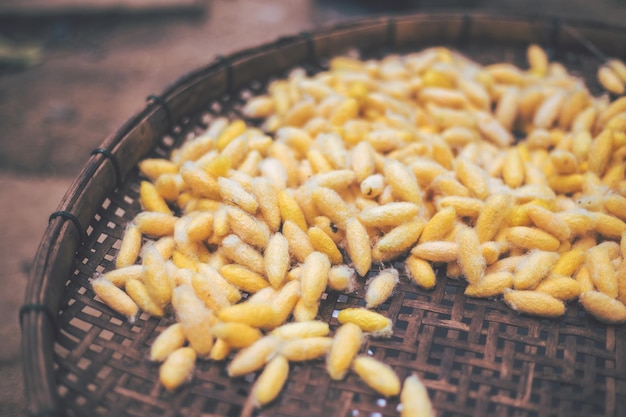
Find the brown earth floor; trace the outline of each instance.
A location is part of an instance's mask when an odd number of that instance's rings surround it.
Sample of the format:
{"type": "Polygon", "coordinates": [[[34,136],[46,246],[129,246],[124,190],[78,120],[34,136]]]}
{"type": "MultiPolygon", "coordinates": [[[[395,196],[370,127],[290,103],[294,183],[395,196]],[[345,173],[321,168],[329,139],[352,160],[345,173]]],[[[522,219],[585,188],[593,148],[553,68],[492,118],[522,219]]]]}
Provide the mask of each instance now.
{"type": "Polygon", "coordinates": [[[37,65],[26,69],[0,67],[0,224],[0,317],[0,390],[0,416],[23,416],[25,411],[20,353],[20,332],[17,313],[22,301],[30,266],[49,214],[53,212],[93,149],[134,113],[144,107],[146,95],[158,93],[185,73],[211,62],[215,57],[337,21],[367,14],[419,9],[426,10],[443,7],[546,14],[589,19],[618,24],[626,23],[626,4],[619,0],[495,1],[491,0],[387,1],[383,7],[377,1],[281,0],[206,0],[203,14],[75,16],[53,15],[46,18],[7,18],[0,14],[0,36],[19,45],[34,44],[42,48],[42,59],[37,65]]]}

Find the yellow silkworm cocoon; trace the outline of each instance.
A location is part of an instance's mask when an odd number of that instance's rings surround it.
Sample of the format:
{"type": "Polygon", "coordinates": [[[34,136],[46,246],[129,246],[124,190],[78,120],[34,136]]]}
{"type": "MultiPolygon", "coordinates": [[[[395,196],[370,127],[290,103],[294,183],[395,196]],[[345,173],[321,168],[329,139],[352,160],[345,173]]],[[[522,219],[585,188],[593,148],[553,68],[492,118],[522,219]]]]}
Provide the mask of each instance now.
{"type": "Polygon", "coordinates": [[[356,271],[349,266],[344,264],[331,267],[331,269],[329,273],[328,286],[332,289],[336,291],[347,292],[352,292],[354,289],[356,275],[356,271]]]}
{"type": "Polygon", "coordinates": [[[526,258],[522,255],[509,255],[509,256],[499,260],[496,262],[488,266],[485,272],[488,274],[495,272],[502,272],[504,271],[513,273],[518,264],[526,258]]]}
{"type": "Polygon", "coordinates": [[[418,214],[420,209],[418,205],[407,202],[392,202],[383,205],[364,209],[358,216],[363,225],[370,227],[380,227],[397,226],[412,219],[418,214]]]}
{"type": "Polygon", "coordinates": [[[357,218],[351,217],[346,222],[346,249],[357,273],[361,276],[365,276],[371,267],[372,259],[370,239],[366,229],[357,218]]]}
{"type": "Polygon", "coordinates": [[[409,250],[417,241],[424,228],[424,221],[420,219],[412,221],[410,221],[395,227],[377,241],[374,249],[383,252],[403,252],[409,250]]]}
{"type": "Polygon", "coordinates": [[[440,210],[425,224],[422,232],[418,239],[420,243],[436,241],[443,239],[448,232],[452,229],[456,221],[456,210],[452,207],[445,207],[440,210]]]}
{"type": "Polygon", "coordinates": [[[328,283],[328,278],[331,266],[330,262],[327,256],[320,252],[313,252],[306,257],[302,269],[302,274],[300,282],[301,286],[301,298],[303,303],[307,306],[311,307],[317,305],[328,283]]]}
{"type": "Polygon", "coordinates": [[[458,262],[462,270],[465,277],[469,283],[477,283],[483,275],[486,267],[486,262],[482,252],[478,235],[474,228],[466,227],[462,227],[457,236],[456,241],[458,245],[458,262]]]}
{"type": "Polygon", "coordinates": [[[401,406],[400,413],[400,417],[435,417],[435,413],[432,406],[426,387],[417,375],[414,373],[405,379],[400,396],[400,402],[401,406]]]}
{"type": "Polygon", "coordinates": [[[458,217],[471,217],[473,218],[478,217],[483,209],[484,205],[483,201],[472,197],[450,196],[444,196],[436,201],[436,203],[440,209],[448,207],[453,207],[458,217]]]}
{"type": "Polygon", "coordinates": [[[337,226],[342,229],[346,229],[346,222],[352,215],[350,208],[338,193],[330,188],[320,187],[314,187],[311,191],[311,195],[316,206],[322,214],[330,219],[337,226]]]}
{"type": "Polygon", "coordinates": [[[271,335],[284,339],[299,339],[311,337],[320,337],[327,336],[330,330],[328,323],[320,321],[310,320],[312,321],[291,322],[283,325],[272,330],[271,335]]]}
{"type": "Polygon", "coordinates": [[[219,274],[231,284],[244,291],[250,293],[255,293],[271,285],[262,275],[243,266],[238,264],[228,264],[223,266],[219,270],[219,274]]]}
{"type": "Polygon", "coordinates": [[[277,327],[284,323],[292,312],[300,298],[301,291],[300,290],[300,281],[290,281],[284,285],[275,294],[271,301],[273,307],[276,313],[274,323],[269,327],[277,327]]]}
{"type": "Polygon", "coordinates": [[[315,107],[312,101],[308,100],[302,100],[289,109],[283,120],[282,119],[282,124],[289,126],[301,127],[310,119],[315,115],[315,107]]]}
{"type": "Polygon", "coordinates": [[[565,220],[564,220],[555,213],[541,206],[533,204],[527,204],[526,210],[530,218],[536,226],[545,231],[559,240],[565,240],[569,238],[571,234],[571,230],[565,220]]]}
{"type": "Polygon", "coordinates": [[[341,310],[338,314],[337,319],[342,324],[349,323],[353,323],[357,325],[366,333],[370,334],[375,337],[389,337],[392,335],[393,331],[392,323],[390,319],[377,312],[363,308],[354,307],[341,310]]]}
{"type": "Polygon", "coordinates": [[[597,219],[594,213],[592,213],[586,210],[578,209],[574,210],[570,210],[557,213],[558,216],[566,222],[571,232],[571,236],[579,236],[584,235],[593,230],[597,224],[597,219]]]}
{"type": "Polygon", "coordinates": [[[437,176],[442,175],[447,173],[448,171],[436,162],[429,159],[423,158],[424,159],[419,159],[409,165],[419,183],[423,187],[427,187],[437,176]]]}
{"type": "Polygon", "coordinates": [[[305,216],[302,210],[294,198],[285,190],[281,190],[278,194],[278,201],[280,213],[282,218],[283,222],[291,221],[297,225],[301,229],[306,232],[307,228],[307,224],[305,216]]]}
{"type": "Polygon", "coordinates": [[[252,271],[262,275],[265,273],[265,265],[263,256],[252,247],[244,242],[237,236],[232,234],[231,234],[223,238],[221,248],[223,253],[227,258],[236,263],[247,268],[252,271]]]}
{"type": "Polygon", "coordinates": [[[272,336],[265,336],[260,339],[251,345],[239,351],[227,366],[227,372],[230,377],[235,377],[245,375],[261,368],[271,359],[276,355],[282,342],[279,338],[272,336]]]}
{"type": "Polygon", "coordinates": [[[499,242],[489,241],[487,242],[481,243],[480,247],[482,255],[485,259],[486,265],[490,265],[494,263],[499,260],[501,254],[506,253],[509,249],[509,245],[504,242],[499,242]]]}
{"type": "Polygon", "coordinates": [[[603,130],[591,143],[588,156],[588,167],[589,171],[601,176],[605,171],[611,156],[613,149],[613,132],[609,130],[603,130]]]}
{"type": "Polygon", "coordinates": [[[316,216],[313,220],[313,224],[321,229],[338,245],[344,242],[345,236],[345,231],[339,228],[334,224],[331,221],[328,217],[324,216],[316,216]]]}
{"type": "Polygon", "coordinates": [[[566,96],[565,96],[564,92],[558,90],[545,99],[538,108],[533,119],[533,124],[535,128],[542,128],[547,129],[551,127],[555,122],[566,96]]]}
{"type": "Polygon", "coordinates": [[[548,184],[555,192],[563,194],[572,194],[582,190],[583,178],[581,174],[571,174],[569,175],[555,175],[549,176],[548,180],[548,184]]]}
{"type": "Polygon", "coordinates": [[[174,226],[178,218],[174,216],[165,213],[151,212],[141,212],[135,217],[134,222],[144,235],[147,235],[153,237],[160,237],[173,235],[174,231],[174,226]]]}
{"type": "Polygon", "coordinates": [[[561,276],[553,274],[539,283],[534,290],[541,292],[544,292],[551,295],[556,298],[565,301],[571,300],[577,298],[581,293],[581,284],[573,278],[566,276],[561,276]]]}
{"type": "Polygon", "coordinates": [[[486,274],[477,283],[468,285],[463,293],[467,296],[478,298],[488,298],[501,295],[507,289],[511,288],[513,285],[513,273],[506,271],[499,271],[486,274]]]}
{"type": "Polygon", "coordinates": [[[300,262],[304,262],[307,256],[315,250],[307,233],[290,220],[286,220],[282,228],[282,233],[289,243],[289,252],[300,262]]]}
{"type": "Polygon", "coordinates": [[[188,269],[193,271],[197,271],[197,266],[198,260],[197,256],[185,253],[178,250],[175,250],[172,255],[172,261],[177,268],[182,269],[188,269]]]}
{"type": "Polygon", "coordinates": [[[401,387],[401,382],[393,369],[388,365],[372,357],[366,356],[359,356],[352,361],[352,370],[361,377],[365,383],[377,392],[386,397],[396,396],[400,393],[401,387]]]}
{"type": "Polygon", "coordinates": [[[212,360],[217,361],[221,361],[226,359],[232,350],[230,346],[224,341],[220,339],[216,339],[216,340],[211,350],[209,357],[212,360]]]}
{"type": "Polygon", "coordinates": [[[264,304],[271,303],[275,296],[276,296],[277,292],[274,288],[268,286],[256,292],[251,294],[246,298],[246,302],[253,303],[262,303],[264,304]]]}
{"type": "Polygon", "coordinates": [[[616,58],[612,58],[612,59],[607,60],[606,64],[617,74],[622,81],[626,82],[626,66],[623,61],[620,60],[616,58]]]}
{"type": "Polygon", "coordinates": [[[217,312],[223,308],[231,305],[228,296],[227,290],[223,287],[215,283],[217,279],[224,279],[211,277],[207,272],[202,273],[198,273],[193,273],[191,277],[191,284],[196,294],[205,304],[208,308],[215,312],[217,312]]]}
{"type": "Polygon", "coordinates": [[[264,255],[266,276],[272,287],[277,288],[281,286],[285,279],[290,263],[289,246],[289,242],[281,233],[277,232],[272,235],[269,240],[264,255]]]}
{"type": "Polygon", "coordinates": [[[233,207],[228,207],[227,212],[230,230],[244,242],[259,249],[264,249],[268,245],[269,237],[269,231],[266,225],[255,218],[243,210],[233,207]]]}
{"type": "Polygon", "coordinates": [[[393,268],[389,268],[382,271],[367,283],[365,298],[367,308],[376,308],[385,302],[392,294],[399,280],[399,274],[397,270],[393,268]]]}
{"type": "Polygon", "coordinates": [[[172,297],[172,288],[170,282],[169,275],[166,269],[164,260],[153,244],[145,246],[142,252],[142,259],[144,283],[149,294],[156,304],[162,307],[166,306],[170,301],[172,297]]]}
{"type": "Polygon", "coordinates": [[[330,236],[323,231],[319,226],[313,226],[308,229],[308,235],[314,249],[327,255],[333,265],[340,264],[343,262],[343,257],[337,246],[330,236]]]}
{"type": "Polygon", "coordinates": [[[317,336],[299,339],[286,339],[280,349],[280,354],[284,355],[289,361],[306,361],[320,358],[326,355],[329,351],[333,342],[333,338],[327,337],[320,337],[317,336]]]}
{"type": "Polygon", "coordinates": [[[530,66],[530,71],[531,73],[540,77],[543,77],[547,74],[549,61],[546,53],[541,46],[535,44],[531,44],[527,49],[527,59],[530,66]]]}
{"type": "Polygon", "coordinates": [[[255,177],[252,181],[252,188],[253,194],[258,202],[260,211],[267,224],[272,232],[276,232],[280,226],[281,222],[281,213],[277,193],[272,183],[269,179],[262,177],[255,177]]]}
{"type": "Polygon", "coordinates": [[[141,174],[153,181],[154,181],[160,176],[164,174],[176,174],[178,171],[178,166],[174,163],[166,159],[158,158],[148,158],[143,160],[138,163],[139,170],[141,174]]]}
{"type": "Polygon", "coordinates": [[[422,204],[422,198],[421,191],[413,173],[410,169],[400,162],[392,159],[387,159],[384,164],[384,176],[387,184],[391,186],[394,195],[400,200],[410,202],[417,204],[422,204]]]}
{"type": "Polygon", "coordinates": [[[455,164],[455,171],[458,178],[461,183],[470,190],[472,196],[480,199],[484,199],[488,197],[489,191],[485,172],[477,165],[466,158],[457,158],[455,164]]]}
{"type": "Polygon", "coordinates": [[[480,117],[477,124],[479,130],[483,137],[497,146],[502,147],[506,147],[513,143],[514,139],[512,134],[507,129],[501,125],[497,119],[488,116],[486,117],[480,117]]]}
{"type": "Polygon", "coordinates": [[[579,297],[579,301],[587,311],[597,319],[608,324],[620,324],[626,322],[626,306],[619,301],[609,296],[602,292],[596,291],[585,291],[579,297]]]}
{"type": "Polygon", "coordinates": [[[157,304],[154,301],[149,294],[147,289],[143,283],[136,279],[131,279],[126,282],[125,289],[126,292],[142,311],[146,312],[155,317],[162,317],[164,313],[163,308],[157,304]]]}
{"type": "Polygon", "coordinates": [[[211,212],[199,212],[192,217],[187,225],[186,232],[189,240],[195,242],[202,241],[207,239],[211,236],[213,229],[213,223],[214,217],[211,212]]]}
{"type": "MultiPolygon", "coordinates": [[[[626,219],[626,198],[620,195],[616,194],[610,194],[604,198],[604,205],[609,212],[622,219],[626,219]]],[[[623,167],[620,168],[623,170],[623,167]]]]}
{"type": "Polygon", "coordinates": [[[253,214],[258,210],[258,203],[254,196],[247,191],[236,181],[222,177],[218,177],[217,181],[219,189],[219,194],[222,199],[223,200],[238,207],[247,212],[253,214]]]}
{"type": "Polygon", "coordinates": [[[217,150],[222,151],[230,143],[237,137],[242,134],[246,131],[246,125],[244,121],[239,119],[232,122],[222,130],[219,134],[216,139],[215,144],[217,150]]]}
{"type": "Polygon", "coordinates": [[[190,345],[200,357],[208,357],[213,345],[213,336],[210,329],[215,322],[215,318],[213,314],[196,295],[192,287],[187,284],[182,284],[174,289],[172,299],[172,305],[176,314],[178,321],[182,324],[186,339],[188,340],[190,345]]]}
{"type": "Polygon", "coordinates": [[[245,348],[258,340],[262,337],[262,333],[256,328],[250,326],[244,323],[236,322],[228,322],[226,323],[216,323],[211,329],[214,336],[227,343],[230,347],[237,348],[245,348]]]}
{"type": "Polygon", "coordinates": [[[617,239],[621,238],[622,233],[626,231],[626,223],[623,221],[611,215],[600,212],[594,212],[593,215],[596,221],[594,229],[600,234],[610,239],[617,239]]]}
{"type": "Polygon", "coordinates": [[[561,149],[554,149],[550,154],[550,159],[552,163],[558,174],[565,175],[572,174],[576,172],[578,168],[578,162],[575,155],[568,151],[561,149]]]}
{"type": "Polygon", "coordinates": [[[467,104],[467,100],[462,92],[440,87],[425,87],[419,91],[419,99],[422,101],[431,101],[446,107],[453,107],[462,108],[467,104]]]}
{"type": "Polygon", "coordinates": [[[609,65],[603,65],[598,68],[597,74],[597,79],[601,86],[611,93],[619,95],[624,94],[625,88],[624,82],[618,75],[609,65]]]}
{"type": "Polygon", "coordinates": [[[509,130],[511,130],[518,115],[518,105],[520,93],[519,89],[516,87],[507,87],[499,99],[494,113],[495,116],[502,126],[509,130]]]}
{"type": "Polygon", "coordinates": [[[471,80],[465,79],[458,79],[458,87],[465,95],[473,105],[480,109],[485,110],[489,108],[491,100],[488,93],[483,86],[479,83],[471,80]]]}
{"type": "Polygon", "coordinates": [[[552,268],[559,258],[559,254],[555,252],[549,252],[538,250],[533,250],[526,255],[526,259],[517,265],[513,278],[514,289],[521,290],[532,289],[545,277],[549,274],[552,268]]]}
{"type": "Polygon", "coordinates": [[[356,180],[361,184],[365,179],[374,174],[375,170],[374,159],[374,152],[375,152],[370,143],[363,141],[359,141],[352,150],[351,159],[352,169],[356,176],[356,180]]]}
{"type": "Polygon", "coordinates": [[[163,364],[159,367],[159,382],[169,391],[173,391],[186,382],[191,380],[195,366],[196,358],[196,353],[192,347],[181,347],[169,355],[163,364]]]}
{"type": "Polygon", "coordinates": [[[220,197],[218,181],[193,162],[184,162],[180,169],[180,174],[184,182],[191,190],[195,196],[216,199],[220,197]]]}
{"type": "Polygon", "coordinates": [[[502,169],[502,174],[505,184],[512,188],[516,188],[523,184],[524,180],[524,162],[518,147],[515,147],[508,150],[505,155],[504,163],[502,169]]]}
{"type": "Polygon", "coordinates": [[[430,263],[414,255],[410,255],[405,259],[406,272],[409,277],[419,286],[426,289],[432,289],[436,283],[436,274],[430,263]]]}
{"type": "Polygon", "coordinates": [[[555,251],[559,248],[560,244],[559,240],[552,235],[539,229],[525,226],[516,226],[508,229],[506,235],[507,240],[513,244],[524,249],[539,249],[545,251],[555,251]]]}
{"type": "Polygon", "coordinates": [[[183,346],[186,340],[182,324],[180,323],[176,323],[171,325],[161,332],[156,338],[152,344],[149,357],[151,361],[158,362],[163,362],[172,353],[183,346]]]}
{"type": "Polygon", "coordinates": [[[133,265],[136,261],[139,255],[141,249],[142,239],[141,229],[135,223],[130,223],[125,230],[118,253],[116,257],[116,268],[121,268],[133,265]]]}
{"type": "Polygon", "coordinates": [[[617,276],[606,247],[601,247],[597,246],[588,250],[586,264],[592,281],[597,289],[612,298],[616,298],[618,294],[617,276]]]}
{"type": "Polygon", "coordinates": [[[552,274],[564,276],[573,276],[578,270],[585,262],[586,258],[586,254],[583,250],[579,249],[572,249],[562,254],[555,264],[552,270],[552,274]]]}
{"type": "Polygon", "coordinates": [[[256,118],[269,117],[273,113],[275,109],[274,102],[272,98],[267,96],[257,96],[259,97],[254,97],[247,101],[242,109],[242,113],[247,117],[256,118]]]}
{"type": "Polygon", "coordinates": [[[338,169],[330,172],[317,174],[311,178],[311,182],[319,186],[333,189],[336,191],[340,192],[348,187],[355,182],[356,178],[354,171],[346,169],[338,169]]]}
{"type": "Polygon", "coordinates": [[[232,305],[219,311],[218,316],[219,319],[225,322],[234,322],[246,324],[252,327],[265,329],[266,328],[272,328],[276,320],[276,311],[270,303],[258,303],[245,302],[233,305],[232,305]]]}
{"type": "Polygon", "coordinates": [[[143,265],[131,265],[129,266],[123,267],[109,271],[103,274],[101,278],[108,280],[116,286],[121,288],[125,286],[126,282],[132,279],[143,281],[143,265]]]}
{"type": "Polygon", "coordinates": [[[459,254],[459,246],[457,242],[443,241],[435,241],[433,242],[427,242],[418,244],[411,250],[411,254],[423,259],[433,262],[446,262],[457,261],[459,254]]]}
{"type": "Polygon", "coordinates": [[[562,316],[565,312],[565,305],[562,301],[546,293],[529,290],[507,290],[504,294],[504,300],[512,309],[525,314],[550,318],[562,316]]]}
{"type": "Polygon", "coordinates": [[[202,277],[208,281],[210,286],[215,289],[216,292],[223,293],[230,304],[237,303],[242,297],[240,291],[233,285],[227,281],[224,277],[219,274],[218,270],[211,266],[204,264],[200,264],[198,270],[199,274],[204,276],[202,277]]]}
{"type": "Polygon", "coordinates": [[[252,393],[254,403],[256,407],[260,407],[274,400],[278,395],[282,389],[287,379],[289,371],[289,361],[282,355],[277,355],[268,362],[255,384],[252,393]]]}
{"type": "Polygon", "coordinates": [[[380,174],[374,174],[367,177],[361,182],[360,187],[361,193],[369,198],[374,198],[379,196],[383,191],[385,187],[385,181],[384,177],[380,174]]]}
{"type": "Polygon", "coordinates": [[[95,279],[91,282],[93,290],[100,299],[109,307],[113,310],[127,317],[129,322],[133,323],[139,310],[138,306],[128,294],[109,281],[100,277],[95,279]]]}
{"type": "Polygon", "coordinates": [[[140,200],[142,207],[145,211],[158,212],[169,214],[173,214],[171,210],[163,198],[158,192],[155,186],[151,183],[147,181],[142,181],[140,185],[140,200]]]}
{"type": "Polygon", "coordinates": [[[339,328],[334,335],[332,345],[326,359],[326,368],[331,378],[335,380],[340,380],[344,378],[350,367],[352,361],[359,351],[363,340],[363,333],[360,327],[353,323],[346,323],[339,328]]]}
{"type": "Polygon", "coordinates": [[[462,184],[458,181],[450,174],[444,174],[436,177],[431,184],[431,190],[436,194],[447,196],[469,197],[470,193],[468,189],[462,184]]]}
{"type": "Polygon", "coordinates": [[[283,324],[292,313],[297,303],[301,300],[300,281],[291,281],[283,285],[276,293],[271,302],[276,313],[275,317],[275,321],[270,327],[276,327],[283,324]]]}
{"type": "Polygon", "coordinates": [[[303,302],[301,298],[296,302],[293,311],[293,317],[296,322],[310,321],[316,319],[319,309],[319,304],[311,305],[307,305],[303,302]]]}

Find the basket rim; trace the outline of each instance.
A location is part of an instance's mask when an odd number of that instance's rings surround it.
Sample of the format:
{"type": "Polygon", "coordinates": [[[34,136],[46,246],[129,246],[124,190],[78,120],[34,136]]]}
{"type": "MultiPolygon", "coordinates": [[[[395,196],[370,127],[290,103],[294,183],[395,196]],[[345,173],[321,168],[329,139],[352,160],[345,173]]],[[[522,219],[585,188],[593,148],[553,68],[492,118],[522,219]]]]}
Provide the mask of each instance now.
{"type": "Polygon", "coordinates": [[[123,178],[148,151],[156,146],[156,140],[169,132],[173,124],[190,111],[170,105],[202,81],[212,77],[217,78],[221,85],[220,93],[230,93],[235,88],[232,68],[235,63],[287,47],[305,47],[308,60],[321,58],[315,42],[327,36],[371,26],[383,26],[388,37],[381,42],[393,46],[395,28],[400,24],[418,24],[427,20],[431,22],[457,22],[486,25],[504,21],[532,22],[549,28],[559,34],[564,25],[580,30],[593,30],[626,34],[626,24],[608,23],[586,19],[571,19],[533,14],[515,14],[487,11],[465,12],[423,12],[407,14],[385,14],[347,19],[294,35],[284,36],[273,41],[241,50],[213,60],[206,65],[186,73],[164,88],[161,93],[134,114],[114,132],[105,139],[99,147],[111,155],[92,154],[66,193],[58,207],[58,211],[69,215],[51,218],[37,250],[19,317],[22,331],[23,373],[29,414],[35,416],[64,416],[54,377],[53,353],[59,302],[65,280],[71,270],[73,257],[80,245],[80,237],[107,195],[114,191],[120,180],[118,171],[123,178]],[[139,136],[148,141],[131,158],[123,156],[123,148],[139,136]],[[85,206],[91,198],[85,194],[96,182],[100,189],[94,192],[99,199],[94,207],[85,206]],[[73,225],[66,221],[72,215],[76,220],[73,225]],[[80,231],[77,225],[83,225],[80,231]]]}

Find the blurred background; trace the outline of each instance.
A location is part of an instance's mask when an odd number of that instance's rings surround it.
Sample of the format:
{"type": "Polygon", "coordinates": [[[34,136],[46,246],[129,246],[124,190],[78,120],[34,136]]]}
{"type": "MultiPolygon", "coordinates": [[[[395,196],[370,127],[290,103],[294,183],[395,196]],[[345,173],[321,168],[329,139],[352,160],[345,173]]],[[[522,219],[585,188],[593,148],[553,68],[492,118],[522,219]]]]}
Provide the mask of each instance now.
{"type": "Polygon", "coordinates": [[[56,208],[93,149],[97,147],[132,115],[143,108],[147,95],[158,94],[185,73],[211,62],[215,57],[351,18],[388,13],[413,13],[419,11],[491,11],[558,16],[568,19],[592,20],[610,24],[626,24],[626,0],[524,0],[326,0],[0,0],[0,214],[0,317],[0,416],[23,416],[25,412],[22,377],[18,315],[33,257],[45,229],[48,217],[56,208]]]}

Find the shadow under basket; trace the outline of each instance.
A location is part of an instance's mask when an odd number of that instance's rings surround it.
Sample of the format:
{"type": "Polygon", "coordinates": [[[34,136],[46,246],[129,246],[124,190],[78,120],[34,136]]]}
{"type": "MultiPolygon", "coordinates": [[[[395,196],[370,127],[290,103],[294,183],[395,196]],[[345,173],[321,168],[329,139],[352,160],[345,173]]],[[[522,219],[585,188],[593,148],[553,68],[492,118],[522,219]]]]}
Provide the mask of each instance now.
{"type": "MultiPolygon", "coordinates": [[[[542,44],[554,60],[563,63],[573,74],[583,77],[594,93],[601,91],[594,77],[601,58],[594,46],[609,56],[626,56],[626,27],[532,16],[445,13],[376,17],[345,22],[333,27],[280,39],[276,42],[223,57],[205,67],[184,76],[158,96],[150,96],[148,104],[94,151],[51,219],[37,253],[20,317],[27,402],[31,416],[236,416],[247,412],[245,403],[256,375],[229,379],[223,362],[199,361],[192,382],[170,394],[158,383],[158,365],[147,361],[148,349],[161,330],[174,321],[171,313],[160,319],[143,314],[132,324],[95,299],[89,280],[96,274],[114,269],[114,261],[125,226],[141,209],[138,199],[140,180],[136,162],[145,157],[165,157],[187,137],[201,133],[216,116],[239,117],[245,99],[264,92],[269,82],[300,66],[310,74],[326,69],[329,58],[355,49],[364,57],[377,58],[442,45],[458,50],[482,64],[506,61],[524,67],[528,43],[542,44]]],[[[543,320],[517,314],[500,301],[471,299],[463,295],[465,283],[440,276],[434,291],[421,290],[402,277],[396,293],[379,309],[395,323],[391,339],[368,339],[363,349],[394,368],[401,379],[415,372],[424,380],[438,416],[626,416],[626,326],[607,326],[590,317],[575,303],[569,303],[565,317],[543,320]]],[[[278,416],[397,416],[398,398],[383,399],[351,373],[344,381],[332,381],[327,374],[322,360],[292,365],[288,381],[277,400],[251,415],[278,416]]],[[[332,330],[338,326],[335,312],[349,306],[363,306],[362,291],[347,295],[329,291],[324,294],[318,318],[329,322],[332,330]]]]}

